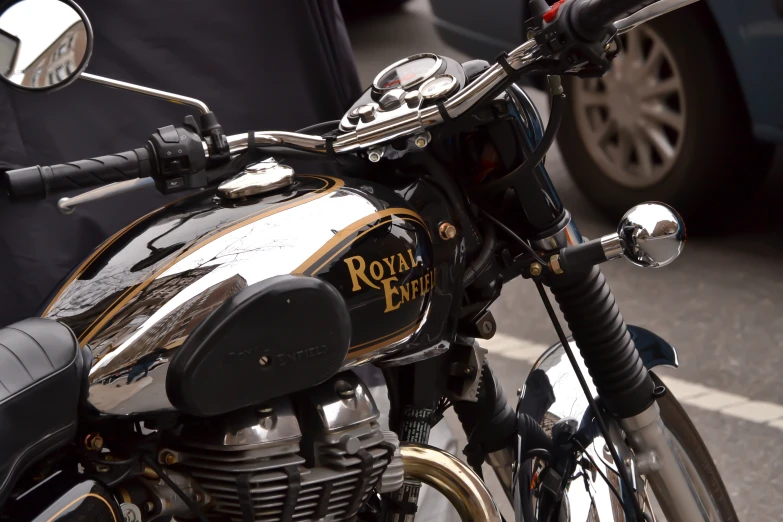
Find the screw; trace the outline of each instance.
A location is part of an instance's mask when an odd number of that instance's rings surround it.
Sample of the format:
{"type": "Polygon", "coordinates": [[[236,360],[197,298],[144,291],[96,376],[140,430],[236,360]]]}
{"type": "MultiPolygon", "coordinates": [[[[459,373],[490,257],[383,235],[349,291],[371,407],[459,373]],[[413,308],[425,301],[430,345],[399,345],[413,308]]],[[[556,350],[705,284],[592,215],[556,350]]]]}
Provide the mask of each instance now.
{"type": "Polygon", "coordinates": [[[447,222],[443,222],[439,227],[439,234],[442,240],[448,240],[452,239],[456,236],[457,232],[456,227],[452,224],[447,222]]]}
{"type": "Polygon", "coordinates": [[[473,371],[474,370],[470,367],[468,367],[464,369],[464,374],[467,375],[471,375],[473,371]]]}
{"type": "Polygon", "coordinates": [[[490,334],[493,330],[493,327],[492,322],[487,320],[482,323],[482,332],[486,335],[490,334]]]}
{"type": "Polygon", "coordinates": [[[104,441],[100,434],[95,433],[87,436],[85,440],[85,445],[88,450],[99,450],[103,448],[104,441]]]}
{"type": "Polygon", "coordinates": [[[269,356],[262,356],[259,360],[259,364],[264,367],[268,366],[271,364],[271,360],[269,356]]]}
{"type": "Polygon", "coordinates": [[[542,267],[540,263],[536,262],[535,262],[530,265],[530,274],[533,276],[539,276],[542,272],[542,267]]]}
{"type": "Polygon", "coordinates": [[[375,163],[379,162],[383,156],[383,150],[378,148],[374,148],[369,150],[368,157],[369,161],[375,163]]]}
{"type": "Polygon", "coordinates": [[[355,396],[355,388],[348,382],[344,380],[338,380],[335,384],[335,390],[338,396],[344,399],[350,398],[355,396]]]}
{"type": "Polygon", "coordinates": [[[535,30],[531,28],[527,32],[527,38],[528,40],[532,40],[535,36],[535,30]]]}
{"type": "Polygon", "coordinates": [[[415,145],[419,148],[425,148],[429,143],[431,139],[431,137],[428,132],[417,136],[414,141],[415,145]]]}
{"type": "Polygon", "coordinates": [[[257,409],[257,412],[261,415],[267,416],[272,414],[275,410],[270,406],[262,406],[257,409]]]}

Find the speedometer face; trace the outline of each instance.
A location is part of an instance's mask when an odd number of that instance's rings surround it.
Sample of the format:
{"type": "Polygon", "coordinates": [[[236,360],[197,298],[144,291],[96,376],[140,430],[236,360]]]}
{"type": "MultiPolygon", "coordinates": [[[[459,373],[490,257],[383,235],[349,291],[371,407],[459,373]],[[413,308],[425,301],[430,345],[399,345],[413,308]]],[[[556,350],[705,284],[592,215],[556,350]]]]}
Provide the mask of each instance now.
{"type": "Polygon", "coordinates": [[[441,60],[438,56],[430,54],[413,55],[392,65],[379,74],[372,85],[378,90],[387,90],[397,88],[406,89],[420,83],[433,75],[440,68],[441,60]]]}

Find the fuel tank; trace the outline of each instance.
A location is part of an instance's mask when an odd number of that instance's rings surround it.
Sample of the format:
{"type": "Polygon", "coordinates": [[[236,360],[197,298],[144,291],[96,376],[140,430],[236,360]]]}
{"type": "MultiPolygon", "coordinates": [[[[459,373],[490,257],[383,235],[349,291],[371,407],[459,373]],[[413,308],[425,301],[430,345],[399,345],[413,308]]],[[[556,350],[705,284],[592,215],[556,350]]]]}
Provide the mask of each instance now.
{"type": "MultiPolygon", "coordinates": [[[[453,338],[456,327],[453,311],[458,304],[462,276],[460,237],[445,241],[437,235],[439,222],[450,219],[448,207],[439,192],[420,182],[405,182],[394,188],[361,180],[312,175],[298,175],[293,185],[273,193],[236,200],[223,199],[213,191],[205,191],[174,202],[134,222],[104,243],[71,274],[42,314],[67,324],[94,356],[89,376],[89,402],[102,413],[123,415],[173,410],[165,385],[170,361],[196,327],[231,297],[249,286],[283,274],[306,275],[321,278],[335,287],[345,300],[351,319],[351,341],[343,369],[378,359],[443,351],[453,338]]],[[[291,338],[308,331],[308,317],[300,317],[300,327],[290,332],[291,338]]],[[[318,354],[303,350],[293,356],[307,358],[318,354]]]]}

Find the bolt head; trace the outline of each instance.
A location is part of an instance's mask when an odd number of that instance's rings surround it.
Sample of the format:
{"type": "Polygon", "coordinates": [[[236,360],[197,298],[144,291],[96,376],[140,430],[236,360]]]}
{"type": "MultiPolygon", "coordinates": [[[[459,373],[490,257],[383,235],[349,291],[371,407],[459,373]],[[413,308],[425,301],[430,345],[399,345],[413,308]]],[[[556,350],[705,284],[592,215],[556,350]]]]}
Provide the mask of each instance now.
{"type": "Polygon", "coordinates": [[[492,322],[488,321],[484,321],[482,324],[482,331],[484,334],[488,334],[492,332],[493,328],[492,322]]]}
{"type": "Polygon", "coordinates": [[[368,156],[369,161],[376,163],[380,161],[382,157],[382,152],[377,149],[373,149],[369,151],[368,156]]]}
{"type": "Polygon", "coordinates": [[[266,356],[262,356],[259,360],[259,364],[264,367],[269,366],[271,363],[271,359],[270,357],[265,355],[266,356]]]}
{"type": "Polygon", "coordinates": [[[456,237],[457,233],[457,229],[453,224],[449,223],[442,223],[439,227],[439,231],[440,237],[444,240],[450,240],[456,237]]]}
{"type": "Polygon", "coordinates": [[[530,265],[530,274],[533,276],[539,276],[542,272],[542,266],[537,262],[535,262],[530,265]]]}

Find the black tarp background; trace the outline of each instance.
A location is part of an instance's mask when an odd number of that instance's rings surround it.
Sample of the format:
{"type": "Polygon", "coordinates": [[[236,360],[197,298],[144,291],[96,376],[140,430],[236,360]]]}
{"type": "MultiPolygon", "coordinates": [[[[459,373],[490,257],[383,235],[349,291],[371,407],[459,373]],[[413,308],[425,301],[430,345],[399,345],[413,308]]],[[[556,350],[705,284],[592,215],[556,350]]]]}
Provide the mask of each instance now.
{"type": "MultiPolygon", "coordinates": [[[[361,92],[349,41],[336,0],[229,0],[217,3],[200,0],[167,0],[159,3],[146,0],[78,0],[90,19],[95,33],[94,50],[87,72],[199,98],[216,114],[228,135],[249,130],[295,130],[317,122],[338,119],[361,92]]],[[[157,127],[178,123],[195,110],[80,80],[61,91],[39,94],[13,91],[0,84],[0,168],[57,163],[138,148],[157,127]]],[[[40,202],[10,203],[4,195],[0,201],[0,326],[33,315],[62,279],[104,239],[139,216],[164,204],[168,200],[153,190],[144,190],[81,206],[70,216],[62,216],[54,205],[61,195],[40,202]]]]}

